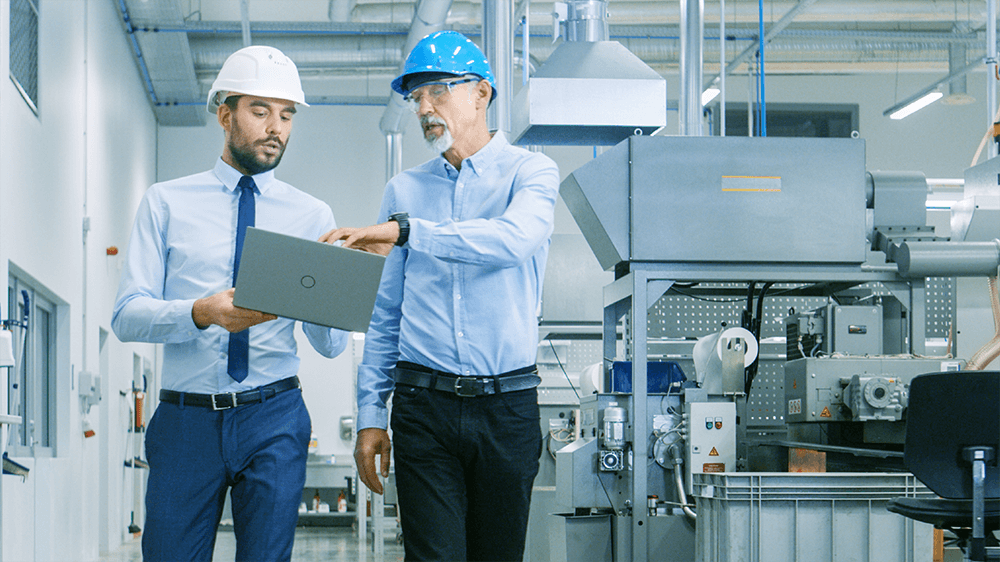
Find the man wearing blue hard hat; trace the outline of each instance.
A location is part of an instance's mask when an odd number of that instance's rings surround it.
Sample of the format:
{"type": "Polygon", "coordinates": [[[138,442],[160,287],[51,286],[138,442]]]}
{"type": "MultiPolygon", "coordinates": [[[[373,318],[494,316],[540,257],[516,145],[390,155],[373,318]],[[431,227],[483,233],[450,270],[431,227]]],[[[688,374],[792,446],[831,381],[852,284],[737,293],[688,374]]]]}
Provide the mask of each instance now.
{"type": "Polygon", "coordinates": [[[532,484],[538,471],[541,442],[536,388],[540,381],[534,363],[538,340],[537,317],[559,183],[558,167],[546,156],[509,145],[502,132],[490,133],[486,117],[488,105],[497,95],[492,72],[481,50],[459,32],[441,31],[423,38],[408,56],[402,73],[391,86],[409,102],[420,121],[422,134],[439,156],[388,181],[376,226],[333,230],[322,239],[388,255],[358,375],[358,435],[355,454],[360,476],[370,489],[382,493],[379,475],[388,475],[390,447],[386,401],[394,393],[391,419],[399,507],[407,560],[522,560],[532,484]]]}

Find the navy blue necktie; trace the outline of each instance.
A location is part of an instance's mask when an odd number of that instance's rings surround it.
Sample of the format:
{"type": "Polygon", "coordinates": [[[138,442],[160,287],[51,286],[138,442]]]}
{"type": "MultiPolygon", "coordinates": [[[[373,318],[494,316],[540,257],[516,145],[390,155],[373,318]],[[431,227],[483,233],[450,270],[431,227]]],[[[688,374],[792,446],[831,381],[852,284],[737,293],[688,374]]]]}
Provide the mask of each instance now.
{"type": "MultiPolygon", "coordinates": [[[[255,184],[252,176],[242,176],[238,184],[241,191],[239,203],[233,275],[233,286],[236,283],[246,228],[255,225],[255,203],[254,194],[255,184]]],[[[230,334],[228,353],[228,374],[238,382],[241,382],[248,376],[249,329],[230,334]]]]}

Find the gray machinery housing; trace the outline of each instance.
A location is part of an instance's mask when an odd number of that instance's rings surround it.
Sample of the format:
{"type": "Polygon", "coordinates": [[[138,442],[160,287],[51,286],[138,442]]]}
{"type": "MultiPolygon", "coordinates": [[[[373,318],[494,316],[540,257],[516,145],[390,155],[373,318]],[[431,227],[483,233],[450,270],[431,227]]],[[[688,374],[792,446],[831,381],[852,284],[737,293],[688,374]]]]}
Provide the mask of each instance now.
{"type": "MultiPolygon", "coordinates": [[[[609,514],[615,561],[646,559],[669,531],[671,544],[689,545],[693,536],[678,522],[691,519],[690,481],[674,486],[674,475],[692,476],[692,470],[775,470],[776,451],[797,447],[873,456],[890,463],[896,453],[883,451],[884,445],[901,443],[909,381],[917,374],[964,368],[956,355],[954,278],[995,275],[1000,264],[1000,242],[964,235],[997,218],[982,208],[1000,210],[1000,197],[993,203],[1000,164],[991,160],[978,202],[955,214],[971,216],[958,239],[941,239],[927,226],[926,181],[920,172],[865,172],[863,139],[843,139],[632,136],[573,172],[562,183],[560,193],[603,269],[615,272],[615,280],[604,288],[603,353],[606,374],[613,360],[632,362],[632,394],[607,393],[608,385],[592,399],[581,400],[585,428],[597,429],[606,407],[623,408],[627,413],[624,448],[604,447],[597,435],[586,434],[556,453],[557,495],[563,507],[577,514],[609,514]],[[724,377],[745,376],[746,389],[711,394],[689,382],[667,395],[672,405],[664,411],[664,396],[647,393],[647,361],[673,359],[684,365],[690,382],[693,337],[711,334],[725,326],[699,324],[699,314],[660,312],[667,299],[700,298],[721,309],[738,309],[745,296],[744,323],[760,333],[759,375],[740,360],[723,362],[724,377]],[[730,438],[722,432],[697,434],[693,429],[729,428],[725,404],[733,409],[736,453],[732,462],[713,464],[695,456],[707,450],[724,450],[730,438]],[[929,342],[931,318],[927,302],[944,285],[946,317],[929,342]],[[863,427],[856,443],[830,443],[834,432],[819,427],[863,427]],[[663,519],[676,521],[666,532],[663,519]],[[606,452],[615,458],[601,464],[606,452]],[[762,338],[781,338],[780,345],[762,338]]],[[[656,553],[659,560],[692,559],[668,550],[656,553]]]]}
{"type": "Polygon", "coordinates": [[[705,137],[631,137],[573,172],[563,182],[560,192],[603,268],[609,269],[622,262],[812,263],[859,264],[865,261],[865,210],[864,141],[852,139],[777,139],[705,137]]]}

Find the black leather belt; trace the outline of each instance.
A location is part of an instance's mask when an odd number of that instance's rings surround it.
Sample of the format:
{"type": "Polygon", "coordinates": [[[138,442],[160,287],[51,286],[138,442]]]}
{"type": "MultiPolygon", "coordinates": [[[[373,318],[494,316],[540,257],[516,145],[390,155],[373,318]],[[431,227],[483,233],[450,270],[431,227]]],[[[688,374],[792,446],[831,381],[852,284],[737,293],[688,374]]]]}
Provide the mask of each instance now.
{"type": "Polygon", "coordinates": [[[462,376],[432,369],[417,364],[401,361],[395,367],[395,382],[399,384],[436,390],[450,393],[463,397],[472,397],[524,390],[537,387],[542,382],[537,373],[537,367],[533,365],[494,376],[462,376]]]}
{"type": "Polygon", "coordinates": [[[173,390],[161,389],[159,396],[161,401],[174,404],[181,404],[187,406],[207,407],[216,410],[224,410],[247,404],[256,403],[284,391],[302,387],[297,376],[293,376],[258,388],[237,393],[200,394],[179,392],[173,390]]]}

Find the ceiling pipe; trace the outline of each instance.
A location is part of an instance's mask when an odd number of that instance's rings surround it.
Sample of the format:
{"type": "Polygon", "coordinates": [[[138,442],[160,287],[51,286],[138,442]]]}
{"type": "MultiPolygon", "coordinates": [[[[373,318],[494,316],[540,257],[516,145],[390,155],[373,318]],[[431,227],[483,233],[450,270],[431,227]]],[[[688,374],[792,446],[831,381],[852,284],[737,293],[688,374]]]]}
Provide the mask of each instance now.
{"type": "MultiPolygon", "coordinates": [[[[991,129],[996,121],[997,103],[996,81],[992,78],[997,74],[998,65],[997,56],[997,0],[987,0],[988,10],[987,20],[986,55],[984,60],[987,70],[986,91],[987,130],[991,129]]],[[[988,158],[997,156],[997,146],[995,142],[988,142],[988,158]]]]}
{"type": "Polygon", "coordinates": [[[702,89],[704,24],[704,0],[680,0],[680,11],[682,20],[680,46],[681,52],[680,59],[679,130],[681,136],[703,136],[701,93],[702,89]]]}
{"type": "Polygon", "coordinates": [[[502,132],[506,138],[510,138],[511,126],[510,110],[513,93],[512,64],[513,46],[513,2],[506,0],[484,0],[482,5],[483,13],[483,21],[482,46],[494,78],[498,92],[497,99],[488,107],[488,129],[502,132]]]}
{"type": "MultiPolygon", "coordinates": [[[[381,132],[386,135],[387,151],[387,180],[402,171],[402,146],[401,137],[403,130],[402,117],[410,112],[399,92],[392,91],[379,125],[381,132]]],[[[451,0],[421,0],[412,21],[404,47],[399,53],[403,60],[398,67],[402,71],[405,58],[419,41],[429,34],[442,29],[451,7],[451,0]]]]}
{"type": "Polygon", "coordinates": [[[249,0],[240,0],[241,18],[241,27],[243,47],[248,47],[252,45],[249,17],[249,8],[248,4],[249,0]]]}
{"type": "MultiPolygon", "coordinates": [[[[821,3],[797,21],[805,23],[833,23],[840,22],[854,24],[858,21],[953,23],[958,12],[974,22],[983,20],[988,16],[982,0],[960,0],[956,2],[929,2],[925,0],[894,0],[888,10],[885,3],[866,0],[839,0],[821,3]]],[[[610,24],[679,24],[681,20],[677,11],[664,9],[662,2],[650,1],[615,1],[610,4],[610,24]]],[[[353,12],[355,21],[404,23],[412,19],[414,3],[404,2],[358,3],[353,12]]],[[[482,10],[479,2],[454,2],[447,24],[470,25],[477,26],[482,24],[482,10]]],[[[730,24],[757,24],[757,2],[743,2],[731,7],[726,17],[730,24]]],[[[531,21],[548,21],[553,11],[553,2],[531,2],[530,11],[531,21]]],[[[768,3],[770,10],[778,14],[787,12],[797,6],[795,1],[776,1],[768,3]]],[[[708,23],[716,23],[719,2],[708,0],[706,4],[708,23]]]]}
{"type": "Polygon", "coordinates": [[[328,17],[331,22],[350,22],[351,20],[352,13],[356,5],[356,0],[330,0],[328,11],[328,17]]]}
{"type": "MultiPolygon", "coordinates": [[[[723,72],[727,73],[731,73],[736,70],[739,66],[747,61],[760,49],[785,29],[799,15],[817,1],[815,0],[801,0],[776,23],[771,26],[761,39],[745,49],[728,64],[723,72]]],[[[711,82],[717,81],[720,77],[716,76],[711,82]]]]}
{"type": "MultiPolygon", "coordinates": [[[[397,71],[402,63],[406,37],[396,34],[269,35],[258,30],[255,34],[256,39],[280,49],[295,61],[304,77],[317,70],[373,70],[397,71]]],[[[796,62],[822,63],[829,62],[854,64],[878,62],[943,62],[947,56],[947,45],[943,43],[858,41],[850,38],[840,39],[829,37],[812,41],[774,41],[768,45],[769,64],[781,63],[785,53],[793,56],[796,62]]],[[[205,34],[190,35],[189,42],[196,72],[201,79],[214,78],[227,57],[242,45],[236,33],[205,34]]],[[[674,65],[680,58],[680,40],[640,37],[612,37],[648,65],[674,65]]],[[[532,57],[543,63],[556,48],[547,41],[532,42],[532,57]]],[[[718,43],[705,43],[705,54],[718,55],[718,43]]],[[[730,64],[727,68],[728,73],[739,66],[730,64]]]]}
{"type": "MultiPolygon", "coordinates": [[[[949,82],[949,88],[948,96],[941,101],[947,105],[965,105],[973,102],[974,98],[967,93],[967,77],[965,75],[949,82]]],[[[967,66],[967,49],[965,45],[959,44],[951,44],[949,47],[949,59],[948,66],[950,74],[967,66]]]]}

